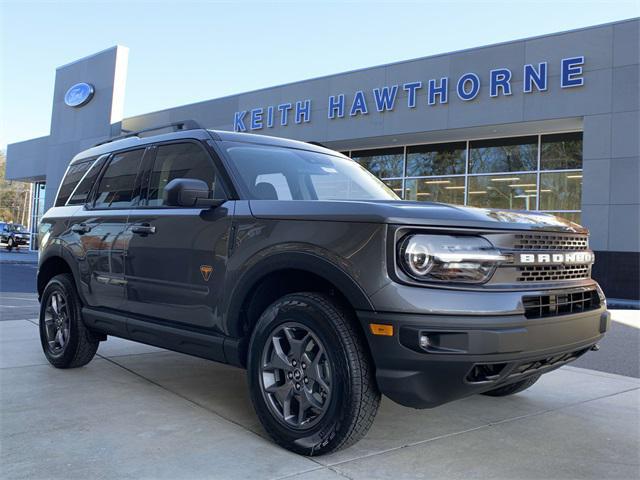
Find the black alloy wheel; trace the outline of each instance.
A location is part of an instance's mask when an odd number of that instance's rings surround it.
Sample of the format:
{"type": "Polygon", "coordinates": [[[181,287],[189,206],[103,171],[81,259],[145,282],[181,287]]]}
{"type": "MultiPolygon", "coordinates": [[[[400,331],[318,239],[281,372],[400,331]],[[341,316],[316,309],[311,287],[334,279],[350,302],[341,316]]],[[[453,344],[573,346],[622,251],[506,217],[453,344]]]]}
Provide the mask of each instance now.
{"type": "Polygon", "coordinates": [[[308,429],[316,425],[326,412],[331,399],[332,369],[324,345],[310,329],[297,322],[288,322],[276,327],[270,335],[270,341],[262,348],[261,383],[264,398],[275,417],[288,426],[297,429],[308,429]]]}
{"type": "Polygon", "coordinates": [[[61,290],[56,290],[49,295],[44,313],[44,328],[48,347],[51,354],[58,355],[63,351],[69,339],[70,331],[70,324],[67,300],[64,294],[61,290]]]}

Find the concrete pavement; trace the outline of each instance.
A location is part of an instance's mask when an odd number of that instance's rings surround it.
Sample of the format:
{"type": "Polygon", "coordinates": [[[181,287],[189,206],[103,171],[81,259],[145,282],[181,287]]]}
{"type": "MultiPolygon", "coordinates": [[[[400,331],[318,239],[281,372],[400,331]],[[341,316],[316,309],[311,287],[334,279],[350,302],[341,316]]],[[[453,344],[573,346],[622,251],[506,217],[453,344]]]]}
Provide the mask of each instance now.
{"type": "Polygon", "coordinates": [[[502,399],[476,396],[434,409],[420,411],[403,408],[385,399],[371,432],[354,447],[330,456],[308,459],[284,451],[267,439],[250,405],[243,370],[113,338],[102,344],[97,358],[84,368],[63,371],[50,367],[41,353],[35,321],[13,320],[0,322],[0,387],[1,473],[3,478],[155,478],[188,479],[221,478],[369,479],[378,478],[637,478],[640,471],[639,408],[640,380],[568,366],[545,376],[527,392],[502,399]]]}

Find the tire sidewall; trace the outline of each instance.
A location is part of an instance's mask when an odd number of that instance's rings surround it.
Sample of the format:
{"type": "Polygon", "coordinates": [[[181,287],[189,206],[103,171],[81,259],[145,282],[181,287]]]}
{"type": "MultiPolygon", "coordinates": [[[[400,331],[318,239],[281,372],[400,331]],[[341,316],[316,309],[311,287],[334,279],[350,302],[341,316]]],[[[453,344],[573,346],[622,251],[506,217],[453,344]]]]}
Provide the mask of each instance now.
{"type": "Polygon", "coordinates": [[[63,274],[55,277],[48,283],[42,295],[40,306],[39,325],[40,338],[43,351],[49,362],[56,367],[65,367],[71,363],[74,358],[78,346],[79,336],[78,322],[80,321],[80,303],[73,286],[67,275],[63,274]],[[68,306],[69,324],[69,339],[64,348],[58,355],[50,351],[46,334],[44,321],[46,308],[51,294],[58,291],[62,293],[65,297],[68,306]]]}
{"type": "Polygon", "coordinates": [[[347,406],[350,399],[350,385],[349,364],[341,339],[320,305],[306,297],[290,295],[283,299],[279,300],[266,309],[255,328],[249,347],[248,376],[251,395],[255,410],[266,428],[278,442],[295,451],[309,455],[328,445],[340,430],[348,410],[347,406]],[[299,323],[310,329],[324,345],[333,373],[333,381],[330,404],[322,419],[314,426],[307,430],[298,430],[287,426],[273,415],[263,396],[260,375],[260,367],[264,345],[269,340],[274,329],[281,325],[291,321],[299,323]]]}

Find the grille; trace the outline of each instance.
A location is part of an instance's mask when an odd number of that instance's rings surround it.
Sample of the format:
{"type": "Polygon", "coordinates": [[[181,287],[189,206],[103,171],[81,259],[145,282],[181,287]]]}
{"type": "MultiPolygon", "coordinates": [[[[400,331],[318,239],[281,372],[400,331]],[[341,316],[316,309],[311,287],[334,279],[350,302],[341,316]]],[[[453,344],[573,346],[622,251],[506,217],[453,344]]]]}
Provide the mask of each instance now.
{"type": "Polygon", "coordinates": [[[580,291],[537,296],[527,296],[523,297],[523,303],[525,311],[525,317],[531,319],[572,314],[596,309],[600,307],[600,298],[596,290],[582,290],[580,291]]]}
{"type": "Polygon", "coordinates": [[[589,264],[580,264],[571,266],[555,265],[521,266],[517,268],[518,275],[517,282],[537,282],[582,279],[589,279],[591,273],[589,264]]]}
{"type": "Polygon", "coordinates": [[[576,235],[531,234],[519,234],[515,235],[514,248],[518,250],[586,250],[588,247],[588,240],[586,236],[576,235]]]}

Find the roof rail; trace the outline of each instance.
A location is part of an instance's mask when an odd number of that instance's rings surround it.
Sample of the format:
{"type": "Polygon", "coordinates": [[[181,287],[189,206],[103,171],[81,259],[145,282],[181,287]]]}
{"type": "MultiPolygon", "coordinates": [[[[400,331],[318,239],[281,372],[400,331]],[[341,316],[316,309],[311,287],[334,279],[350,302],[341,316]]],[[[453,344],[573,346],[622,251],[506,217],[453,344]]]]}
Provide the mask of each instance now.
{"type": "Polygon", "coordinates": [[[199,129],[205,129],[199,123],[193,120],[185,120],[183,121],[175,122],[158,126],[125,133],[117,136],[115,136],[101,142],[95,144],[94,147],[108,143],[132,137],[139,137],[140,134],[172,127],[176,131],[181,131],[199,129]]]}

